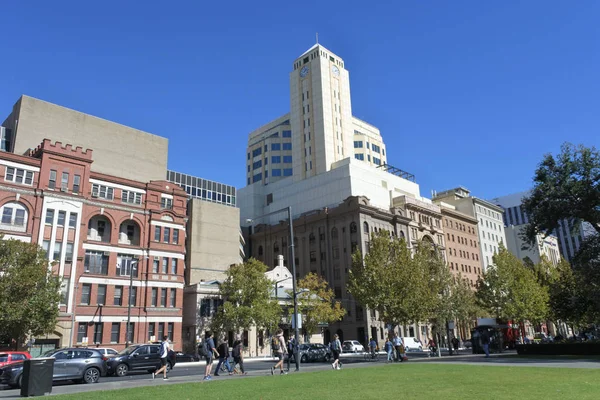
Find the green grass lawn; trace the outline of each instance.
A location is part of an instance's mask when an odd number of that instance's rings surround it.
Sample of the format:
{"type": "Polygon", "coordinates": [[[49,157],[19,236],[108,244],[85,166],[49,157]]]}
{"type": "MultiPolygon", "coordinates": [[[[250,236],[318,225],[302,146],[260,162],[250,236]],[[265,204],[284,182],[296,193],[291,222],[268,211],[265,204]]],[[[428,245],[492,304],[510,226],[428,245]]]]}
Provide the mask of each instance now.
{"type": "Polygon", "coordinates": [[[600,370],[584,369],[479,366],[463,365],[445,365],[425,363],[413,364],[408,363],[377,367],[345,369],[340,371],[328,370],[319,372],[248,378],[234,378],[202,383],[156,385],[148,387],[110,391],[102,391],[60,396],[55,398],[86,400],[111,398],[133,400],[170,399],[175,400],[198,399],[265,399],[330,399],[341,400],[364,399],[437,399],[449,400],[458,399],[517,399],[521,400],[536,399],[600,399],[600,370]]]}

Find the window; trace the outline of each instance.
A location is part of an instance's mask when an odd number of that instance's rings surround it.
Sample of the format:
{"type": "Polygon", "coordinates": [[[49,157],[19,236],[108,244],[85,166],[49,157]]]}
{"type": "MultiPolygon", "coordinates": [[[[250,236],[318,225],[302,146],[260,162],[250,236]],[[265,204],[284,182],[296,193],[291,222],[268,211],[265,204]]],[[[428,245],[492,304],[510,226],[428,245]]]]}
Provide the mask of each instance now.
{"type": "Polygon", "coordinates": [[[161,237],[161,227],[159,226],[155,226],[154,239],[155,241],[159,242],[161,237]]]}
{"type": "Polygon", "coordinates": [[[179,244],[179,229],[173,229],[173,233],[172,242],[174,244],[179,244]]]}
{"type": "Polygon", "coordinates": [[[271,146],[271,150],[273,151],[277,151],[281,150],[281,144],[279,143],[272,143],[271,146]]]}
{"type": "Polygon", "coordinates": [[[142,195],[141,193],[131,192],[133,191],[122,190],[122,194],[121,198],[122,202],[141,205],[142,195]]]}
{"type": "Polygon", "coordinates": [[[378,145],[372,144],[371,147],[372,151],[377,152],[375,153],[380,153],[380,147],[378,145]]]}
{"type": "Polygon", "coordinates": [[[69,173],[68,172],[64,172],[62,173],[61,184],[61,190],[66,191],[68,190],[69,177],[69,173]]]}
{"type": "Polygon", "coordinates": [[[65,211],[60,211],[58,212],[58,216],[57,225],[59,226],[63,226],[65,225],[66,213],[65,211]]]}
{"type": "Polygon", "coordinates": [[[363,142],[361,141],[354,141],[354,148],[362,148],[363,146],[363,142]]]}
{"type": "Polygon", "coordinates": [[[82,343],[84,337],[87,337],[87,330],[88,326],[86,322],[81,322],[78,324],[77,339],[77,343],[82,343]]]}
{"type": "Polygon", "coordinates": [[[120,338],[120,323],[116,322],[115,324],[113,321],[111,328],[111,343],[118,343],[120,338]]]}
{"type": "Polygon", "coordinates": [[[70,213],[69,216],[69,228],[76,228],[78,215],[77,213],[70,213]]]}
{"type": "Polygon", "coordinates": [[[155,324],[157,324],[153,322],[148,324],[148,341],[151,341],[153,336],[155,336],[155,324]]]}
{"type": "Polygon", "coordinates": [[[381,165],[381,160],[379,158],[375,157],[373,157],[373,163],[377,165],[381,165]]]}
{"type": "Polygon", "coordinates": [[[283,156],[283,163],[292,163],[292,156],[283,156]]]}
{"type": "Polygon", "coordinates": [[[132,285],[130,295],[129,301],[130,300],[132,306],[136,306],[137,296],[137,287],[132,285]]]}
{"type": "Polygon", "coordinates": [[[173,337],[174,323],[171,322],[167,324],[168,329],[167,333],[168,339],[172,341],[173,339],[173,337]]]}
{"type": "Polygon", "coordinates": [[[14,227],[19,227],[25,230],[26,224],[26,217],[27,215],[25,207],[18,203],[9,203],[3,206],[2,211],[1,223],[4,225],[10,225],[14,227]]]}
{"type": "Polygon", "coordinates": [[[33,181],[33,171],[26,171],[22,169],[10,167],[6,167],[5,181],[17,183],[21,184],[32,185],[33,181]]]}
{"type": "Polygon", "coordinates": [[[290,138],[292,134],[291,130],[286,130],[282,131],[282,137],[286,138],[286,137],[290,138]]]}
{"type": "Polygon", "coordinates": [[[90,303],[91,289],[91,284],[83,284],[82,287],[81,300],[81,304],[84,305],[89,305],[90,303]]]}
{"type": "Polygon", "coordinates": [[[161,208],[164,209],[172,209],[173,200],[171,198],[163,197],[161,199],[161,208]]]}
{"type": "Polygon", "coordinates": [[[123,290],[123,286],[115,286],[114,291],[113,300],[113,304],[116,306],[121,306],[122,304],[122,298],[123,290]]]}
{"type": "Polygon", "coordinates": [[[157,258],[156,257],[153,261],[153,266],[152,271],[153,273],[157,273],[159,272],[159,268],[160,260],[157,258]]]}
{"type": "Polygon", "coordinates": [[[71,263],[73,258],[74,245],[75,244],[71,242],[67,242],[66,247],[65,258],[65,262],[67,263],[71,263]]]}
{"type": "Polygon", "coordinates": [[[272,176],[275,177],[275,176],[279,177],[283,174],[282,173],[281,169],[274,169],[270,172],[272,172],[272,176]]]}
{"type": "Polygon", "coordinates": [[[161,298],[160,303],[161,307],[166,307],[167,295],[167,289],[165,288],[161,288],[161,298]]]}
{"type": "Polygon", "coordinates": [[[258,148],[253,150],[252,153],[252,157],[255,157],[262,154],[262,147],[260,147],[258,148]]]}
{"type": "Polygon", "coordinates": [[[103,324],[101,323],[95,323],[94,328],[94,338],[93,343],[102,343],[103,333],[103,324]]]}
{"type": "Polygon", "coordinates": [[[152,288],[151,293],[151,306],[155,307],[157,306],[157,302],[158,288],[152,288]]]}
{"type": "Polygon", "coordinates": [[[255,183],[262,180],[262,173],[258,173],[258,174],[253,175],[252,182],[255,183]]]}
{"type": "Polygon", "coordinates": [[[170,307],[173,307],[173,309],[176,305],[176,289],[171,289],[170,296],[170,307]]]}
{"type": "Polygon", "coordinates": [[[287,169],[283,169],[283,175],[286,176],[291,176],[293,175],[293,171],[292,168],[285,168],[287,169]]]}
{"type": "Polygon", "coordinates": [[[64,305],[66,305],[68,301],[69,295],[69,278],[63,278],[61,282],[60,291],[61,296],[59,304],[64,305]]]}
{"type": "Polygon", "coordinates": [[[367,222],[364,222],[363,225],[363,232],[367,234],[369,233],[369,226],[367,222]]]}
{"type": "Polygon", "coordinates": [[[92,184],[92,197],[102,198],[108,200],[113,200],[114,196],[113,189],[112,187],[108,187],[104,185],[96,184],[92,184]]]}
{"type": "Polygon", "coordinates": [[[277,164],[281,163],[281,156],[272,156],[271,159],[271,163],[273,164],[277,164]]]}
{"type": "Polygon", "coordinates": [[[55,241],[54,248],[53,260],[60,260],[60,257],[62,249],[62,242],[55,241]]]}
{"type": "Polygon", "coordinates": [[[79,193],[80,189],[81,180],[81,176],[79,175],[74,175],[72,191],[75,194],[79,193]]]}
{"type": "Polygon", "coordinates": [[[164,227],[163,232],[163,240],[165,243],[169,243],[170,239],[170,228],[168,227],[164,227]]]}
{"type": "Polygon", "coordinates": [[[284,152],[286,150],[292,150],[292,144],[290,143],[283,143],[283,148],[284,152]]]}
{"type": "Polygon", "coordinates": [[[168,270],[169,258],[165,257],[163,257],[162,260],[162,268],[161,272],[164,274],[167,274],[168,270]]]}
{"type": "Polygon", "coordinates": [[[262,167],[262,160],[259,160],[255,162],[254,161],[252,169],[255,170],[262,167]]]}
{"type": "Polygon", "coordinates": [[[55,170],[50,170],[50,174],[48,186],[50,189],[54,189],[56,187],[57,171],[55,170]]]}
{"type": "Polygon", "coordinates": [[[171,274],[176,275],[177,273],[177,266],[178,260],[176,258],[172,258],[171,261],[171,274]]]}
{"type": "Polygon", "coordinates": [[[47,224],[48,224],[52,225],[54,221],[54,209],[47,209],[46,213],[45,222],[47,224]]]}
{"type": "Polygon", "coordinates": [[[98,285],[97,300],[97,304],[100,304],[105,305],[106,303],[106,285],[98,285]]]}
{"type": "Polygon", "coordinates": [[[364,154],[355,154],[354,156],[356,159],[364,161],[364,154]]]}
{"type": "Polygon", "coordinates": [[[108,255],[101,251],[86,250],[84,264],[84,268],[85,273],[104,275],[108,275],[108,255]]]}

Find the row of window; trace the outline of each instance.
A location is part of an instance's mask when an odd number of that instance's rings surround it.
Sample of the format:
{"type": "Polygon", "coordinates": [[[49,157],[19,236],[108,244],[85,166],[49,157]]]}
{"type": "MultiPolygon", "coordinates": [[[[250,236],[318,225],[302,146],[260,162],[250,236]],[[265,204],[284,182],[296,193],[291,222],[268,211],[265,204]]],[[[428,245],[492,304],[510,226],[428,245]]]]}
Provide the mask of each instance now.
{"type": "MultiPolygon", "coordinates": [[[[467,245],[467,238],[463,237],[457,235],[456,238],[458,239],[458,243],[460,244],[467,245]]],[[[456,242],[454,234],[447,233],[448,242],[453,241],[451,242],[456,242]]],[[[477,247],[477,241],[475,240],[469,239],[469,243],[468,245],[472,247],[477,247]]]]}
{"type": "MultiPolygon", "coordinates": [[[[114,200],[114,188],[104,185],[94,183],[92,186],[92,197],[99,198],[107,200],[114,200]]],[[[142,195],[141,193],[125,190],[121,190],[121,202],[126,203],[140,205],[142,204],[142,195]]],[[[161,209],[172,209],[173,203],[172,198],[165,197],[161,197],[161,209]]],[[[76,193],[75,189],[74,187],[73,192],[76,193]]]]}
{"type": "MultiPolygon", "coordinates": [[[[84,269],[85,273],[97,275],[108,275],[108,269],[109,253],[100,251],[86,250],[84,262],[84,269]]],[[[152,265],[152,273],[157,274],[159,273],[177,275],[179,271],[179,262],[177,258],[160,257],[154,257],[152,265]]],[[[119,254],[118,259],[116,276],[129,276],[130,272],[134,278],[138,278],[138,262],[131,263],[134,259],[127,255],[119,254]],[[131,271],[128,269],[132,267],[131,271]]],[[[57,254],[55,242],[55,255],[57,254]]],[[[72,254],[72,243],[71,245],[71,256],[72,254]]],[[[69,251],[69,247],[67,247],[67,254],[69,251]]],[[[61,254],[59,248],[58,254],[61,254]]]]}
{"type": "MultiPolygon", "coordinates": [[[[458,257],[465,258],[470,260],[474,260],[479,261],[478,254],[474,253],[470,253],[459,249],[458,256],[458,257]]],[[[452,255],[457,256],[457,252],[456,249],[448,248],[449,254],[450,255],[452,255]]]]}
{"type": "Polygon", "coordinates": [[[2,208],[2,212],[1,223],[4,225],[8,225],[16,227],[25,228],[27,221],[27,212],[26,208],[22,205],[18,203],[6,203],[2,208]]]}
{"type": "MultiPolygon", "coordinates": [[[[128,306],[129,302],[124,299],[124,286],[114,286],[113,296],[112,301],[107,298],[107,285],[101,284],[97,284],[96,298],[96,302],[92,304],[92,284],[85,283],[82,286],[81,298],[80,305],[95,305],[128,306]]],[[[173,308],[177,306],[177,289],[158,288],[154,287],[151,290],[151,307],[169,307],[173,308]]],[[[132,286],[129,298],[132,306],[137,306],[137,298],[138,286],[132,286]]]]}
{"type": "Polygon", "coordinates": [[[28,171],[23,169],[11,167],[6,167],[5,176],[5,181],[10,182],[27,185],[33,185],[33,180],[34,174],[32,171],[28,171]]]}
{"type": "MultiPolygon", "coordinates": [[[[385,155],[385,149],[381,149],[381,147],[377,145],[373,144],[369,144],[369,142],[366,142],[366,149],[370,149],[374,152],[379,153],[383,155],[385,155]]],[[[363,148],[363,142],[361,141],[354,141],[354,148],[363,148]]]]}
{"type": "MultiPolygon", "coordinates": [[[[45,217],[45,224],[54,225],[54,219],[56,211],[53,209],[47,209],[45,217]]],[[[57,226],[65,226],[66,218],[66,211],[59,210],[57,214],[57,223],[56,221],[57,226]]],[[[77,221],[78,215],[77,213],[70,212],[69,215],[68,228],[76,228],[77,221]]]]}
{"type": "Polygon", "coordinates": [[[447,218],[444,219],[445,225],[445,226],[450,228],[459,230],[467,232],[470,234],[475,234],[475,228],[466,225],[462,223],[457,222],[453,222],[453,221],[447,218]]]}
{"type": "MultiPolygon", "coordinates": [[[[481,268],[477,267],[473,267],[469,265],[460,264],[461,270],[462,271],[460,272],[481,274],[481,268]]],[[[458,271],[459,270],[458,263],[455,264],[451,262],[450,265],[450,269],[458,271]]]]}
{"type": "Polygon", "coordinates": [[[179,244],[179,229],[167,227],[155,226],[154,235],[154,241],[159,242],[170,243],[175,244],[179,244]],[[172,230],[172,235],[170,234],[172,230]],[[162,230],[162,235],[161,233],[162,230]]]}
{"type": "MultiPolygon", "coordinates": [[[[86,322],[80,322],[78,326],[77,343],[83,343],[84,338],[88,338],[88,343],[100,344],[105,342],[103,338],[104,323],[94,322],[92,335],[90,337],[88,332],[90,325],[86,322]]],[[[154,336],[154,340],[162,339],[163,336],[168,336],[169,340],[173,341],[174,323],[172,322],[165,323],[161,322],[157,323],[153,322],[148,324],[148,331],[147,340],[150,341],[154,336]],[[167,330],[165,331],[165,326],[167,330]]],[[[126,323],[116,322],[111,322],[111,328],[110,343],[120,343],[121,325],[123,325],[123,329],[127,330],[126,323]]],[[[157,347],[147,346],[139,348],[136,353],[140,356],[160,351],[157,347]]],[[[126,342],[133,343],[133,332],[135,332],[135,323],[130,323],[129,328],[129,333],[130,337],[125,339],[126,342]]]]}
{"type": "MultiPolygon", "coordinates": [[[[50,241],[45,239],[42,243],[42,248],[46,251],[49,261],[56,261],[60,260],[61,255],[62,251],[62,247],[63,243],[60,241],[55,241],[52,254],[51,255],[49,250],[50,246],[50,241]]],[[[65,263],[71,263],[73,258],[74,244],[73,242],[67,242],[65,252],[65,263]]]]}

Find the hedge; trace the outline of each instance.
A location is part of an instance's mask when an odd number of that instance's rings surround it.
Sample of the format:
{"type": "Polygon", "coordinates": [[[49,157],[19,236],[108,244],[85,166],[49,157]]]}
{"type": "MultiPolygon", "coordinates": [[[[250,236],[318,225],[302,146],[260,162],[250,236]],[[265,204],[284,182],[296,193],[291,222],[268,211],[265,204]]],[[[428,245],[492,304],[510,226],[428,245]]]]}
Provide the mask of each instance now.
{"type": "Polygon", "coordinates": [[[580,342],[578,343],[558,343],[536,344],[522,344],[516,345],[517,353],[520,355],[600,355],[600,342],[580,342]]]}

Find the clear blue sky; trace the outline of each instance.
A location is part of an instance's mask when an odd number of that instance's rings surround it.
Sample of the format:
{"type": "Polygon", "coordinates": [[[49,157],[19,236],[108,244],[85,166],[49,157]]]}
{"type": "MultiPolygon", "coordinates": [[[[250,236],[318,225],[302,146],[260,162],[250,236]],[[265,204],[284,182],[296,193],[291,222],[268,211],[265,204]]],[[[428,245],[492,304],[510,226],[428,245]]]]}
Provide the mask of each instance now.
{"type": "Polygon", "coordinates": [[[169,138],[169,168],[241,187],[245,184],[245,150],[248,132],[289,110],[289,75],[294,59],[314,44],[317,31],[322,44],[343,58],[350,73],[354,115],[379,127],[388,148],[388,163],[415,174],[424,195],[459,185],[467,186],[477,197],[488,198],[528,189],[535,167],[545,152],[557,152],[563,141],[600,146],[600,1],[393,1],[385,2],[345,1],[143,1],[3,1],[1,15],[0,122],[22,93],[169,138]]]}

